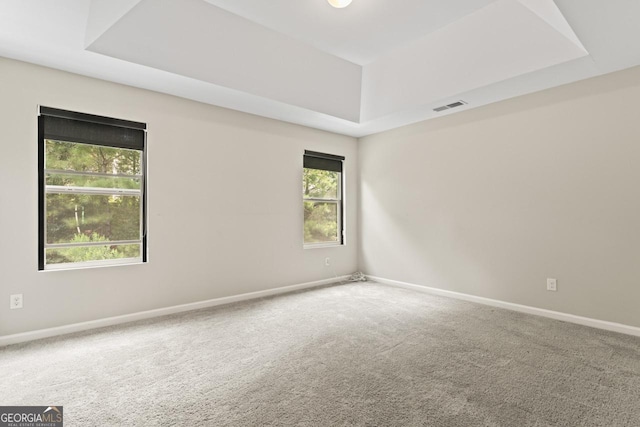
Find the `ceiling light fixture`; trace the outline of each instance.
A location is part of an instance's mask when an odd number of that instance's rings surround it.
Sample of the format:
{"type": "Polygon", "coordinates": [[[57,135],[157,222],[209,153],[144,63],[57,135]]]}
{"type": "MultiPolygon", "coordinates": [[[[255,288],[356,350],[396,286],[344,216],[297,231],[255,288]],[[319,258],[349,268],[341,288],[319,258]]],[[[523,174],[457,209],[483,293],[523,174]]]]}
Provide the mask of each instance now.
{"type": "Polygon", "coordinates": [[[350,3],[351,5],[352,0],[328,0],[328,3],[332,6],[336,8],[342,8],[347,7],[350,3]]]}

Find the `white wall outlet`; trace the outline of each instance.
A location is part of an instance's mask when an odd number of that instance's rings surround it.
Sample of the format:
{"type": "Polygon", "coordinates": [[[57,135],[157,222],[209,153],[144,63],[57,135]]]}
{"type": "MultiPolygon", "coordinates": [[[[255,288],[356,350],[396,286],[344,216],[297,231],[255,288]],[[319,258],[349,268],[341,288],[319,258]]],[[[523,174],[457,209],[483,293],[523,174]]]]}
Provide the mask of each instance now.
{"type": "Polygon", "coordinates": [[[557,291],[557,279],[553,278],[547,278],[547,290],[550,291],[557,291]]]}
{"type": "Polygon", "coordinates": [[[325,266],[330,266],[330,259],[331,258],[327,257],[325,259],[325,266]]]}
{"type": "Polygon", "coordinates": [[[23,308],[23,294],[13,294],[15,295],[10,295],[10,309],[19,309],[23,308]]]}

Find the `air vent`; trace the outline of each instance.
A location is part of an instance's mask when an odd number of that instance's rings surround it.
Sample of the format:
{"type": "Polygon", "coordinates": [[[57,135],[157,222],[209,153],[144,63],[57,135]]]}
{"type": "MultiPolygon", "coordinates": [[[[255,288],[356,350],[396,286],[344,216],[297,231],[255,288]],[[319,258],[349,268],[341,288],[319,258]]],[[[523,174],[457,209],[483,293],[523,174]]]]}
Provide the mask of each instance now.
{"type": "Polygon", "coordinates": [[[467,104],[466,102],[461,100],[450,104],[435,108],[434,111],[437,112],[441,112],[450,109],[459,107],[467,104]]]}

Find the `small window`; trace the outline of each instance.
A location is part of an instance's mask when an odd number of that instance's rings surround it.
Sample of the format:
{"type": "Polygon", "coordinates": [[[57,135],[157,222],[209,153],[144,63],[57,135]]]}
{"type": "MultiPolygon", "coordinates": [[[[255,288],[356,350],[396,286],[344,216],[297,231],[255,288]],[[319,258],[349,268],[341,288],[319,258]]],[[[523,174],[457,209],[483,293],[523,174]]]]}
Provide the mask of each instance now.
{"type": "Polygon", "coordinates": [[[146,187],[145,124],[49,108],[41,106],[39,120],[39,270],[74,268],[146,262],[146,187]]]}
{"type": "Polygon", "coordinates": [[[344,157],[308,151],[305,151],[304,159],[303,182],[304,228],[304,245],[308,247],[328,245],[340,245],[344,243],[343,220],[343,165],[344,157]]]}

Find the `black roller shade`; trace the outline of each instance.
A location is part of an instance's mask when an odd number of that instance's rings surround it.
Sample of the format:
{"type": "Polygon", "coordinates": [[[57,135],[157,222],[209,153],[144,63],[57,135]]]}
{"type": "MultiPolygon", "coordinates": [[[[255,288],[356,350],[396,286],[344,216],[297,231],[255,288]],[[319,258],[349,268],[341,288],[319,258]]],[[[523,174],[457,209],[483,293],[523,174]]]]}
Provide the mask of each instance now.
{"type": "Polygon", "coordinates": [[[346,157],[321,153],[305,150],[304,159],[304,168],[309,168],[314,169],[325,170],[342,173],[343,162],[346,157]]]}
{"type": "Polygon", "coordinates": [[[146,125],[141,123],[61,110],[41,106],[40,111],[43,122],[43,139],[49,139],[129,149],[143,150],[146,125]]]}

